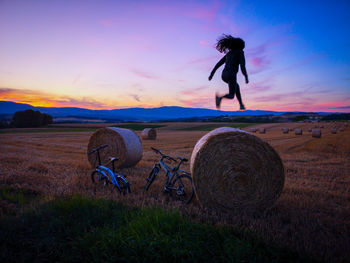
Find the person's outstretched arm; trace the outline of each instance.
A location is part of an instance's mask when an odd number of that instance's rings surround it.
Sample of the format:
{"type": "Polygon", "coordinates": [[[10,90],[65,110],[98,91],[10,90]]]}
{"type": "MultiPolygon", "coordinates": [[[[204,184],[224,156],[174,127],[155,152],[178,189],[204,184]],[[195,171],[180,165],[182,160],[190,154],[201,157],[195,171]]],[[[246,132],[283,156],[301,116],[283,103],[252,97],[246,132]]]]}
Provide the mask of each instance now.
{"type": "Polygon", "coordinates": [[[208,79],[209,79],[209,81],[211,80],[215,73],[217,69],[225,63],[226,59],[226,54],[215,66],[212,71],[208,79]]]}
{"type": "Polygon", "coordinates": [[[240,66],[242,74],[246,77],[245,78],[246,83],[249,83],[248,75],[246,69],[245,64],[245,60],[244,51],[242,50],[240,57],[240,66]]]}

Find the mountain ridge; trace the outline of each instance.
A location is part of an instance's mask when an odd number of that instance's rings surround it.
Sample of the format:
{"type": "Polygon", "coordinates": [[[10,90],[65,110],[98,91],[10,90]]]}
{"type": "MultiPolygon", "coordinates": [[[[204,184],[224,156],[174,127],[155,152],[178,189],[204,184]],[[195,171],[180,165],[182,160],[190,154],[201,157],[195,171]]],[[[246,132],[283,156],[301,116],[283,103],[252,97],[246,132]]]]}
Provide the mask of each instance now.
{"type": "MultiPolygon", "coordinates": [[[[225,116],[225,115],[232,116],[250,116],[273,115],[281,115],[289,112],[268,111],[260,110],[232,111],[225,111],[202,108],[193,108],[177,106],[165,106],[154,108],[144,108],[136,107],[123,109],[101,110],[93,110],[76,107],[36,107],[29,104],[18,103],[9,101],[0,101],[0,114],[5,114],[12,115],[17,111],[21,111],[29,109],[38,110],[43,113],[50,114],[55,118],[70,117],[72,116],[84,118],[111,119],[116,119],[126,121],[154,121],[178,119],[185,118],[208,117],[225,116]]],[[[328,113],[317,113],[320,114],[330,114],[328,113]]],[[[294,112],[301,114],[304,112],[294,112]]]]}

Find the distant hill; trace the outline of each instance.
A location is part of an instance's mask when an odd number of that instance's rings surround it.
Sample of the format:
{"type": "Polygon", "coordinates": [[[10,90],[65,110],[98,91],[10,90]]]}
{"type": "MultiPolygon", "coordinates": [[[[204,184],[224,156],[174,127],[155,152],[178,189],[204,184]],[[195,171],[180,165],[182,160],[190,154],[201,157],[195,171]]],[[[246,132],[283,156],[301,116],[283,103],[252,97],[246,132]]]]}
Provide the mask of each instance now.
{"type": "Polygon", "coordinates": [[[250,116],[273,115],[279,115],[284,114],[287,112],[265,111],[257,110],[235,111],[221,111],[203,108],[190,108],[174,106],[168,106],[156,108],[132,108],[108,110],[91,110],[82,108],[68,107],[35,107],[28,104],[24,104],[7,101],[0,101],[0,115],[9,115],[13,114],[17,111],[22,111],[28,109],[39,110],[40,112],[49,114],[55,118],[70,117],[82,118],[99,119],[125,121],[151,121],[172,120],[197,117],[211,117],[228,115],[229,116],[250,116]]]}

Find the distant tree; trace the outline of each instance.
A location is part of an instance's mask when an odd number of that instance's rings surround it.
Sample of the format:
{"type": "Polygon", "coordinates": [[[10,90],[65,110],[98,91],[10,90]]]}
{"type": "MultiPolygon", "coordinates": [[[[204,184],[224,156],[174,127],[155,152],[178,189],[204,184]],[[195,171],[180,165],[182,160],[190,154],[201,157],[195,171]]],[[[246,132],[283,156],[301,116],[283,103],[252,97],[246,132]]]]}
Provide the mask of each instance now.
{"type": "Polygon", "coordinates": [[[42,114],[42,125],[44,126],[50,124],[54,123],[53,122],[53,119],[51,115],[46,114],[42,114]]]}
{"type": "Polygon", "coordinates": [[[350,120],[350,113],[343,113],[341,114],[332,114],[322,117],[322,120],[327,120],[325,121],[330,120],[350,120]]]}
{"type": "Polygon", "coordinates": [[[30,127],[38,127],[50,124],[52,124],[53,120],[51,115],[45,114],[43,114],[38,111],[36,111],[29,109],[30,110],[20,111],[16,112],[13,116],[12,121],[12,126],[15,127],[21,128],[30,127]]]}

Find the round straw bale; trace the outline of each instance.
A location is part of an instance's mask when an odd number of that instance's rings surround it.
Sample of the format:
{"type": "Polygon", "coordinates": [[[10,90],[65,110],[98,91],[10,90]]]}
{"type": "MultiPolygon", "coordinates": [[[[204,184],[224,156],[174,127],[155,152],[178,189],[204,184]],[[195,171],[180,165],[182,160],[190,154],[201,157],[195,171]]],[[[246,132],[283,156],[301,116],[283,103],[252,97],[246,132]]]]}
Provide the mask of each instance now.
{"type": "Polygon", "coordinates": [[[257,131],[257,128],[251,128],[251,130],[250,131],[254,133],[257,131]]]}
{"type": "Polygon", "coordinates": [[[287,128],[282,128],[282,130],[284,134],[288,134],[289,133],[289,129],[287,128]]]}
{"type": "Polygon", "coordinates": [[[310,128],[309,127],[308,132],[312,132],[312,129],[310,128]]]}
{"type": "Polygon", "coordinates": [[[294,128],[289,128],[289,131],[294,131],[294,128]]]}
{"type": "Polygon", "coordinates": [[[150,140],[155,140],[157,136],[157,133],[155,129],[153,128],[145,128],[141,133],[141,138],[147,140],[147,139],[150,140]]]}
{"type": "Polygon", "coordinates": [[[259,131],[260,134],[265,134],[266,133],[266,129],[264,128],[260,128],[259,131]]]}
{"type": "Polygon", "coordinates": [[[337,133],[337,129],[336,128],[332,128],[331,131],[332,134],[336,134],[337,133]]]}
{"type": "Polygon", "coordinates": [[[321,130],[319,129],[312,129],[312,137],[317,138],[321,138],[321,130]]]}
{"type": "Polygon", "coordinates": [[[338,129],[340,130],[339,131],[343,132],[344,130],[344,128],[342,127],[338,129]]]}
{"type": "Polygon", "coordinates": [[[302,129],[298,128],[295,129],[295,134],[298,135],[302,135],[302,129]]]}
{"type": "Polygon", "coordinates": [[[273,148],[267,143],[261,139],[247,132],[233,128],[226,127],[222,127],[214,130],[203,136],[196,144],[191,156],[191,170],[195,191],[200,204],[215,209],[237,213],[242,211],[247,212],[261,210],[265,209],[273,205],[280,195],[284,185],[284,170],[282,162],[279,156],[273,148]]]}
{"type": "MultiPolygon", "coordinates": [[[[120,159],[115,162],[115,166],[121,168],[131,167],[137,164],[141,160],[142,156],[142,144],[140,139],[137,134],[133,131],[128,129],[112,127],[105,127],[107,128],[102,128],[93,133],[89,140],[88,147],[88,152],[101,145],[107,144],[108,146],[100,151],[101,160],[102,164],[107,163],[110,157],[116,157],[120,159]]],[[[93,167],[97,165],[96,158],[96,154],[92,154],[87,156],[90,163],[93,167]]]]}

